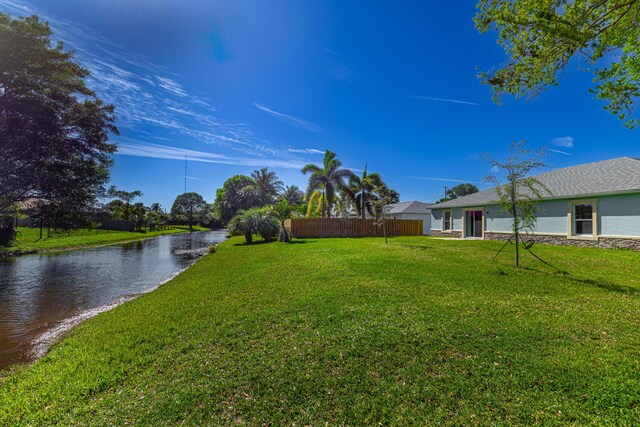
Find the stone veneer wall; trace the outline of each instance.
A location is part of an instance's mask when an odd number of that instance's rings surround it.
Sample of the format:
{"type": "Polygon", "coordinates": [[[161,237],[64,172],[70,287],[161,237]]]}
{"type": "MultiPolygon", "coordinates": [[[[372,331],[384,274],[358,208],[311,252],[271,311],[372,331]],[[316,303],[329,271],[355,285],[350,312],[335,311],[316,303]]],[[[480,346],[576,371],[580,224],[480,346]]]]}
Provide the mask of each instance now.
{"type": "Polygon", "coordinates": [[[439,237],[461,237],[462,233],[461,231],[457,231],[445,232],[438,230],[430,230],[430,236],[439,237]]]}
{"type": "MultiPolygon", "coordinates": [[[[538,243],[568,246],[593,247],[600,248],[630,249],[636,251],[640,251],[640,239],[632,239],[616,238],[600,237],[596,240],[569,239],[563,236],[547,235],[535,234],[537,235],[523,235],[523,239],[526,241],[534,240],[538,243]]],[[[484,232],[484,238],[490,240],[508,240],[511,236],[510,234],[502,233],[484,232]]]]}

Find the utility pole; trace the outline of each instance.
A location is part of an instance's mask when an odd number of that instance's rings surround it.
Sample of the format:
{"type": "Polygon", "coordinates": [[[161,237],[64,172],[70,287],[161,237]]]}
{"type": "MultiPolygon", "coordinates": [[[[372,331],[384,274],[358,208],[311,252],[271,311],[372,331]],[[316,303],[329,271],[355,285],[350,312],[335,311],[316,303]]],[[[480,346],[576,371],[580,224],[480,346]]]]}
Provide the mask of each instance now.
{"type": "Polygon", "coordinates": [[[446,200],[447,196],[448,186],[444,186],[444,197],[446,200]]]}

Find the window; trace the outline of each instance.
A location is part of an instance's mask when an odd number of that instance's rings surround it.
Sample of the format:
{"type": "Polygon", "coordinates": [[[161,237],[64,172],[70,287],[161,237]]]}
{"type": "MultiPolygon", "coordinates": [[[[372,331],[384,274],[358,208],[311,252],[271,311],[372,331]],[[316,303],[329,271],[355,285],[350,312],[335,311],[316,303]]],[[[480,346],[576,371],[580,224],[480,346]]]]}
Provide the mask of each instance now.
{"type": "Polygon", "coordinates": [[[451,222],[451,211],[444,211],[443,216],[443,231],[449,231],[452,229],[451,222]]]}
{"type": "Polygon", "coordinates": [[[574,204],[574,235],[593,235],[593,204],[574,204]]]}

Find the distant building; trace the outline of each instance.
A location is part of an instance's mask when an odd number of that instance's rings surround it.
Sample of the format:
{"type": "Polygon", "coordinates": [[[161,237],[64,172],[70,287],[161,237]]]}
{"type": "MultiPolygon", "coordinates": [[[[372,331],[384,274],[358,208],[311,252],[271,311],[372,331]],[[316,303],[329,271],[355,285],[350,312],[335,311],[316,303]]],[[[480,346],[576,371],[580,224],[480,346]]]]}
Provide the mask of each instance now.
{"type": "MultiPolygon", "coordinates": [[[[534,176],[552,192],[538,203],[537,223],[526,239],[550,244],[626,248],[640,250],[640,158],[624,157],[554,170],[534,176]]],[[[512,222],[511,217],[500,209],[496,190],[494,188],[431,206],[431,235],[448,236],[454,235],[464,238],[471,238],[505,240],[511,236],[512,222]]]]}
{"type": "Polygon", "coordinates": [[[431,221],[432,217],[431,212],[431,207],[436,205],[421,202],[419,201],[409,201],[386,205],[385,209],[385,217],[392,219],[402,219],[423,220],[423,235],[429,235],[431,228],[431,221]]]}

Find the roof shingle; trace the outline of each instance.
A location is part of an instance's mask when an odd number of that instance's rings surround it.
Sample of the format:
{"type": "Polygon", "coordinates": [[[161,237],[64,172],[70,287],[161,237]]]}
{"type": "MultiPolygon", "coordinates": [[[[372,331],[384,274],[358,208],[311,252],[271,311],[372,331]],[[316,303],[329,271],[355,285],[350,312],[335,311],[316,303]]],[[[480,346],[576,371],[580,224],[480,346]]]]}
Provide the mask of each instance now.
{"type": "MultiPolygon", "coordinates": [[[[629,157],[622,157],[592,163],[557,169],[536,175],[534,177],[547,187],[552,193],[544,199],[568,198],[592,195],[598,195],[635,192],[640,192],[640,159],[629,157]]],[[[497,202],[497,191],[493,188],[432,206],[435,209],[484,205],[497,202]]]]}

